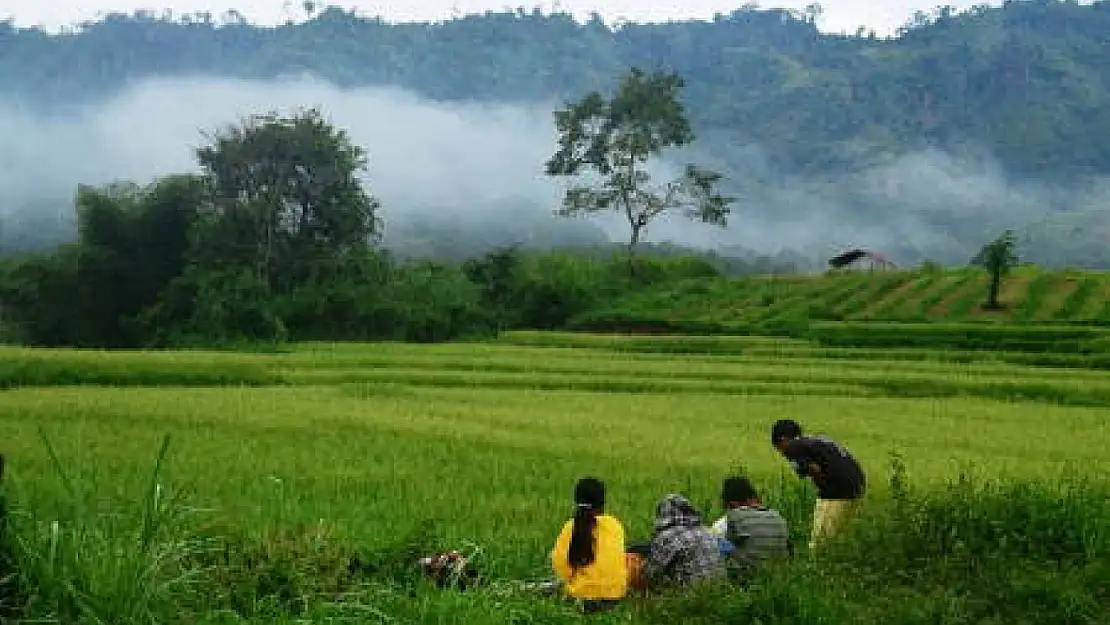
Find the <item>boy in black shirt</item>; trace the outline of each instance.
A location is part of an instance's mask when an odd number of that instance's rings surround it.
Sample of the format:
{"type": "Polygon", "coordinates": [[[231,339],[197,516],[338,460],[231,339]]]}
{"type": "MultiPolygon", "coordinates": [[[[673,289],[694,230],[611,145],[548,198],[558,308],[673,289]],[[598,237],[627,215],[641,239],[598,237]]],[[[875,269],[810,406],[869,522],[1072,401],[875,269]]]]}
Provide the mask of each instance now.
{"type": "Polygon", "coordinates": [[[823,539],[832,534],[857,511],[860,501],[866,490],[866,478],[858,462],[848,451],[838,444],[826,438],[818,436],[803,436],[801,425],[792,420],[780,420],[773,425],[771,437],[773,445],[790,461],[800,478],[810,478],[818,489],[818,498],[815,506],[810,549],[815,549],[823,539]]]}

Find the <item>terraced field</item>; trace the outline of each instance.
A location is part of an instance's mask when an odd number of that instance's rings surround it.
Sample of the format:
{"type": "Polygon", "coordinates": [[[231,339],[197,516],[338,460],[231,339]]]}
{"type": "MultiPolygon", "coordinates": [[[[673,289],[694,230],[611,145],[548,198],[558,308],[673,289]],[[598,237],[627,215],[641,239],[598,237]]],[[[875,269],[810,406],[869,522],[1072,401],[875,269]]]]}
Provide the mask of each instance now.
{"type": "Polygon", "coordinates": [[[1046,272],[1033,268],[1020,268],[1003,283],[1000,296],[1003,310],[984,310],[988,279],[983,270],[876,272],[841,272],[818,277],[786,276],[687,281],[658,290],[637,293],[581,316],[573,324],[575,328],[661,328],[673,330],[706,330],[719,331],[781,328],[809,321],[930,322],[1008,324],[1066,323],[1110,326],[1110,274],[1081,272],[1046,272]]]}
{"type": "MultiPolygon", "coordinates": [[[[808,529],[812,490],[790,476],[767,442],[768,427],[777,417],[793,417],[846,443],[859,457],[871,475],[877,511],[894,495],[887,477],[895,456],[919,493],[941,492],[962,474],[1003,486],[1070,475],[1110,485],[1105,407],[1110,405],[1110,375],[1095,370],[1038,368],[1003,362],[990,353],[830,348],[793,340],[737,337],[629,337],[516,332],[491,343],[436,345],[302,345],[280,354],[194,352],[144,353],[0,349],[3,452],[10,457],[8,493],[25,512],[18,529],[32,554],[54,554],[34,565],[38,615],[55,615],[78,594],[77,613],[136,623],[149,617],[194,622],[306,622],[341,616],[373,622],[561,622],[575,617],[565,606],[517,594],[445,593],[399,581],[417,554],[440,548],[476,544],[482,569],[500,581],[548,576],[547,551],[567,514],[570,487],[583,474],[599,475],[610,485],[612,511],[624,521],[632,538],[650,535],[653,504],[666,492],[682,491],[715,517],[718,482],[731,471],[744,469],[787,516],[799,541],[808,529]],[[174,519],[187,537],[212,526],[241,550],[261,549],[235,565],[207,560],[189,570],[209,586],[171,585],[161,578],[181,573],[161,559],[153,566],[134,536],[153,517],[174,519]],[[158,489],[190,488],[181,504],[201,509],[178,519],[172,505],[151,503],[151,467],[164,435],[171,435],[169,458],[158,489]],[[348,588],[340,560],[355,552],[377,554],[401,572],[348,588]],[[234,590],[212,591],[213,570],[234,590]]],[[[842,574],[821,568],[790,571],[764,594],[709,602],[732,611],[703,618],[777,618],[775,622],[824,623],[826,618],[864,618],[872,609],[898,610],[899,596],[829,595],[798,589],[842,574]],[[798,600],[828,604],[826,615],[798,616],[798,600]]],[[[614,621],[669,622],[675,604],[646,603],[612,617],[614,621]]],[[[946,600],[922,589],[916,609],[946,600]]],[[[1093,520],[1103,509],[1083,504],[1093,520]]],[[[1029,520],[1009,519],[1027,533],[1029,520]]]]}

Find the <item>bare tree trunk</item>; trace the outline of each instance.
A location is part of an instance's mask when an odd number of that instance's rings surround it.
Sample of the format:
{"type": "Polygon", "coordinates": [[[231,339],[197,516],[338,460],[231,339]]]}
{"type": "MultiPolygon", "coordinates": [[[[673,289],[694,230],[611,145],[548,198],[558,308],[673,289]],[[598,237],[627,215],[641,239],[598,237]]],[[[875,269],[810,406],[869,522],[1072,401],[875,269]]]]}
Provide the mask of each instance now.
{"type": "Polygon", "coordinates": [[[638,224],[634,224],[631,229],[631,234],[629,244],[629,253],[630,257],[635,255],[636,249],[640,242],[642,226],[638,224]]]}
{"type": "Polygon", "coordinates": [[[630,237],[628,245],[628,254],[629,272],[630,276],[635,275],[635,256],[643,225],[633,211],[631,200],[627,191],[625,191],[622,198],[624,206],[624,211],[630,227],[630,237]]]}
{"type": "Polygon", "coordinates": [[[637,258],[636,254],[640,239],[642,226],[638,224],[633,224],[631,228],[631,232],[628,248],[629,275],[633,277],[636,273],[636,264],[637,258]]]}
{"type": "Polygon", "coordinates": [[[1001,275],[996,272],[992,272],[992,273],[989,285],[988,295],[987,308],[994,310],[1000,308],[998,297],[1000,289],[1001,275]]]}

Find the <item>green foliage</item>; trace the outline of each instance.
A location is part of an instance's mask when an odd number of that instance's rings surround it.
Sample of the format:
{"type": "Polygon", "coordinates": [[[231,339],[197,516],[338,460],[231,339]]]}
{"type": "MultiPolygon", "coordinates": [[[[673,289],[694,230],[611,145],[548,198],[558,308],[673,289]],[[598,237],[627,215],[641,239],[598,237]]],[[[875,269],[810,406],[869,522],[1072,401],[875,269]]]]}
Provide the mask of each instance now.
{"type": "Polygon", "coordinates": [[[87,345],[79,321],[75,316],[74,296],[82,292],[78,278],[81,250],[75,246],[63,246],[53,254],[28,256],[10,261],[6,264],[0,291],[5,340],[44,346],[87,345]]]}
{"type": "MultiPolygon", "coordinates": [[[[682,278],[719,276],[718,259],[692,258],[665,247],[651,250],[656,256],[634,260],[635,276],[603,249],[585,253],[521,254],[513,247],[455,265],[416,260],[399,262],[373,246],[379,232],[378,203],[363,190],[356,174],[366,165],[363,151],[312,109],[283,118],[272,114],[251,117],[211,138],[211,144],[196,150],[202,174],[170,177],[144,188],[128,183],[77,191],[78,244],[43,255],[8,261],[0,274],[0,300],[6,339],[36,345],[69,345],[93,347],[260,347],[269,349],[288,340],[390,340],[437,342],[513,328],[558,328],[608,298],[682,278]]],[[[625,132],[630,122],[621,116],[618,132],[625,132]]]]}
{"type": "Polygon", "coordinates": [[[926,623],[942,614],[968,623],[1000,618],[1013,623],[1060,618],[1077,623],[1097,623],[1102,618],[1100,604],[1107,594],[1093,582],[1107,571],[1100,558],[1107,544],[1091,542],[1091,530],[1108,511],[1105,501],[1097,501],[1103,487],[1082,478],[1066,479],[1060,484],[983,481],[962,477],[930,492],[910,492],[901,499],[899,507],[885,511],[874,523],[858,527],[851,540],[835,546],[822,573],[830,580],[847,574],[860,589],[879,584],[889,593],[871,607],[889,623],[926,623]],[[944,590],[937,593],[921,593],[922,583],[935,583],[944,590]]]}
{"type": "Polygon", "coordinates": [[[185,503],[183,491],[165,487],[162,482],[169,441],[167,436],[158,454],[146,488],[136,503],[98,518],[88,499],[90,493],[66,467],[47,441],[53,469],[66,495],[60,518],[21,516],[15,520],[17,581],[28,597],[24,612],[60,622],[77,623],[109,622],[133,625],[160,621],[187,602],[203,571],[187,561],[207,547],[197,535],[193,511],[185,503]]]}
{"type": "Polygon", "coordinates": [[[287,339],[287,330],[282,319],[278,316],[269,286],[249,267],[232,267],[222,270],[203,270],[197,266],[190,266],[181,277],[175,279],[168,289],[163,300],[145,312],[141,322],[148,330],[151,346],[234,346],[258,343],[279,343],[287,339]]]}
{"type": "Polygon", "coordinates": [[[1018,258],[1014,251],[1015,247],[1014,234],[1012,230],[1008,230],[983,248],[972,260],[972,264],[982,266],[988,273],[990,277],[987,300],[985,306],[989,309],[997,310],[1001,307],[998,297],[1002,281],[1018,263],[1018,258]]]}
{"type": "Polygon", "coordinates": [[[111,187],[101,190],[85,187],[78,189],[77,208],[82,257],[78,273],[81,286],[93,294],[80,307],[80,315],[91,324],[98,324],[90,337],[90,343],[112,346],[134,346],[141,343],[133,328],[135,318],[145,309],[155,304],[159,295],[186,268],[189,233],[204,200],[203,180],[190,176],[168,177],[143,190],[134,185],[111,187]]]}
{"type": "Polygon", "coordinates": [[[7,339],[29,344],[111,347],[158,346],[271,346],[289,339],[388,339],[438,341],[492,330],[489,312],[482,309],[477,289],[458,268],[426,264],[399,265],[370,247],[378,234],[377,201],[367,195],[356,176],[365,165],[364,152],[312,109],[285,118],[274,115],[253,116],[213,137],[211,144],[196,150],[202,175],[168,177],[144,189],[133,184],[114,184],[101,189],[81,187],[76,197],[79,243],[48,254],[9,261],[0,277],[0,300],[7,339]]]}
{"type": "Polygon", "coordinates": [[[546,162],[546,173],[551,176],[576,176],[590,172],[603,178],[599,186],[577,185],[567,189],[559,214],[570,217],[613,209],[624,216],[630,227],[629,251],[634,254],[644,230],[654,219],[665,212],[682,209],[688,217],[713,225],[726,226],[731,199],[717,193],[714,187],[721,178],[720,174],[688,164],[681,178],[654,189],[644,166],[648,160],[669,148],[682,147],[693,142],[694,134],[678,94],[685,82],[677,74],[659,72],[649,75],[635,67],[621,80],[616,94],[607,101],[597,90],[554,114],[560,149],[546,162]]]}
{"type": "Polygon", "coordinates": [[[255,267],[258,277],[282,293],[316,277],[320,265],[328,266],[351,250],[362,249],[379,230],[377,214],[378,203],[365,192],[358,178],[367,162],[362,148],[352,143],[345,132],[334,127],[313,108],[284,118],[274,114],[253,116],[211,138],[211,144],[197,150],[197,158],[212,192],[212,206],[193,252],[198,262],[219,265],[232,263],[255,267]]]}
{"type": "Polygon", "coordinates": [[[626,283],[616,262],[576,258],[570,255],[550,255],[536,257],[524,269],[516,302],[519,313],[519,326],[527,328],[552,329],[563,327],[572,316],[590,309],[607,296],[625,289],[626,283]]]}
{"type": "Polygon", "coordinates": [[[482,307],[480,290],[458,270],[428,262],[412,264],[399,268],[395,279],[391,281],[387,293],[387,306],[391,314],[388,323],[380,330],[384,336],[406,341],[425,342],[437,342],[465,336],[489,334],[495,328],[493,316],[482,307]]]}
{"type": "Polygon", "coordinates": [[[511,317],[522,261],[516,245],[494,251],[481,258],[467,259],[462,266],[462,271],[469,281],[479,288],[483,305],[492,311],[499,329],[515,326],[519,322],[511,317]]]}
{"type": "Polygon", "coordinates": [[[289,331],[289,340],[369,340],[392,335],[392,318],[386,306],[389,284],[394,278],[395,264],[389,256],[371,248],[362,248],[348,252],[336,266],[318,268],[316,279],[300,284],[292,292],[274,298],[275,309],[289,331]]]}
{"type": "Polygon", "coordinates": [[[642,256],[632,260],[636,271],[628,273],[628,260],[614,255],[593,256],[573,253],[524,254],[512,247],[466,261],[462,270],[481,290],[484,305],[497,317],[499,327],[506,329],[556,329],[566,327],[571,320],[586,315],[620,295],[642,292],[681,280],[718,277],[721,271],[708,260],[690,256],[642,256]]]}
{"type": "Polygon", "coordinates": [[[185,267],[189,232],[204,197],[201,180],[190,176],[171,176],[144,187],[117,184],[101,189],[82,187],[77,191],[76,210],[81,239],[78,245],[63,247],[51,256],[39,255],[12,262],[0,286],[0,298],[5,304],[5,321],[13,338],[31,344],[127,347],[141,344],[135,325],[140,314],[155,303],[160,294],[185,267]]]}

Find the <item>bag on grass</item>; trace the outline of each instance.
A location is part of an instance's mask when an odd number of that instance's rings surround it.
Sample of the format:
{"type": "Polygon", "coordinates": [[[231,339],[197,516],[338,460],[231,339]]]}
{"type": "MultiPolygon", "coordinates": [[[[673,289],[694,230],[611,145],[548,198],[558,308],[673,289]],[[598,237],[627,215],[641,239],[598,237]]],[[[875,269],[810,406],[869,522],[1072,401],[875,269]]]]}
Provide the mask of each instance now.
{"type": "Polygon", "coordinates": [[[441,588],[452,587],[461,590],[465,590],[481,581],[481,575],[468,559],[456,550],[452,550],[420,559],[419,565],[424,575],[441,588]]]}

